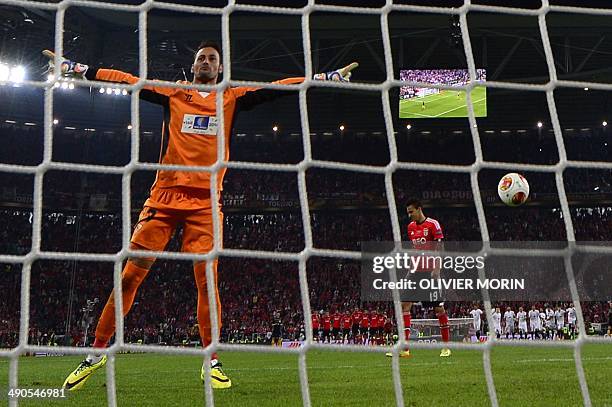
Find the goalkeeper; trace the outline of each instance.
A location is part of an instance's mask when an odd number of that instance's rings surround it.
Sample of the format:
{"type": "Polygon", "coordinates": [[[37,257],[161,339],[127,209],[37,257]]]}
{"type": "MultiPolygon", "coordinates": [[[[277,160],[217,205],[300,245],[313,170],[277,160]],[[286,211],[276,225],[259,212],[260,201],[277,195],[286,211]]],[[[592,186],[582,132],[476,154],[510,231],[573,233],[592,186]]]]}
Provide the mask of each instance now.
{"type": "MultiPolygon", "coordinates": [[[[160,162],[167,165],[211,166],[217,161],[217,140],[224,133],[225,147],[223,161],[229,160],[230,137],[236,113],[289,93],[283,91],[250,87],[227,88],[223,93],[224,127],[220,128],[216,110],[216,91],[203,92],[192,89],[169,88],[161,85],[146,85],[140,92],[141,99],[161,105],[164,110],[160,162]]],[[[182,251],[190,253],[207,253],[213,249],[213,200],[219,201],[226,167],[217,172],[216,183],[218,194],[211,197],[211,176],[209,172],[193,172],[173,170],[158,170],[154,183],[133,231],[129,249],[145,251],[163,251],[178,224],[183,224],[182,251]]],[[[208,289],[214,290],[220,330],[221,326],[221,307],[217,285],[217,260],[213,264],[214,282],[206,281],[206,261],[194,262],[194,274],[198,291],[197,310],[200,337],[204,347],[209,345],[212,338],[208,296],[208,289]]],[[[140,78],[117,70],[95,68],[61,58],[59,70],[54,65],[54,53],[46,50],[42,53],[49,58],[50,68],[65,77],[129,84],[135,84],[140,78]]],[[[192,84],[215,85],[223,69],[220,46],[214,42],[204,40],[197,49],[191,69],[193,76],[192,84]]],[[[152,257],[129,257],[122,274],[123,316],[129,312],[138,288],[147,275],[156,258],[152,257]]],[[[65,379],[64,387],[70,391],[78,390],[94,372],[106,363],[106,355],[93,352],[65,379]]],[[[95,334],[94,348],[106,348],[115,331],[114,291],[110,295],[99,319],[95,334]]],[[[217,353],[211,355],[211,386],[218,389],[231,387],[231,381],[223,371],[217,353]]],[[[348,81],[357,63],[352,63],[346,67],[327,73],[316,74],[313,79],[320,80],[348,81]]],[[[286,84],[302,83],[303,77],[284,79],[273,83],[286,84]]],[[[223,226],[223,212],[217,213],[223,226]]],[[[204,365],[199,376],[204,381],[204,365]]]]}

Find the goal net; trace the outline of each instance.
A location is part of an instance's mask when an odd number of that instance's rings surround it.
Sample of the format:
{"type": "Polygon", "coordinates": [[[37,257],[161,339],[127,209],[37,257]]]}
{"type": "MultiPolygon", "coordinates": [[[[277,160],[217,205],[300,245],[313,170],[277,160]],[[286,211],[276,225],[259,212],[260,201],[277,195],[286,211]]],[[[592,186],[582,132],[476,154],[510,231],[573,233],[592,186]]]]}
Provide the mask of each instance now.
{"type": "MultiPolygon", "coordinates": [[[[418,341],[435,342],[440,341],[442,337],[438,334],[439,328],[439,323],[438,319],[416,319],[411,321],[411,327],[414,332],[411,331],[411,339],[414,339],[418,341]]],[[[450,340],[460,342],[472,342],[472,339],[476,337],[476,332],[474,329],[473,320],[469,318],[449,318],[449,323],[451,334],[450,340]]]]}
{"type": "MultiPolygon", "coordinates": [[[[523,170],[554,175],[569,248],[564,253],[573,304],[577,313],[579,336],[575,341],[541,343],[499,341],[492,337],[484,344],[454,341],[447,345],[452,349],[482,351],[487,387],[491,405],[499,405],[491,365],[491,350],[498,346],[533,346],[572,347],[583,403],[590,407],[591,401],[582,361],[582,350],[585,344],[605,341],[586,335],[584,318],[570,258],[577,250],[611,254],[610,247],[577,246],[564,181],[564,170],[571,168],[612,169],[610,162],[589,162],[568,160],[553,93],[559,87],[612,90],[609,84],[558,79],[547,27],[547,15],[552,12],[611,16],[612,11],[606,10],[551,5],[545,0],[537,10],[474,4],[467,0],[458,8],[436,7],[396,4],[389,0],[381,7],[354,7],[317,4],[312,0],[302,7],[294,8],[237,4],[232,0],[220,8],[176,4],[151,0],[135,5],[76,0],[47,3],[22,0],[0,0],[0,5],[14,5],[52,12],[55,16],[54,46],[57,66],[64,49],[64,17],[68,9],[76,6],[134,13],[138,15],[139,77],[148,78],[147,35],[147,15],[155,10],[163,10],[220,16],[224,67],[223,80],[215,86],[191,86],[200,91],[222,90],[232,86],[248,86],[298,91],[304,156],[299,164],[269,164],[219,160],[211,167],[167,166],[139,162],[138,147],[141,136],[139,93],[145,86],[161,83],[143,78],[135,85],[115,84],[116,89],[131,91],[131,134],[134,140],[129,164],[122,166],[99,166],[52,161],[54,95],[53,82],[26,81],[21,85],[44,89],[44,144],[43,159],[40,165],[0,164],[0,171],[18,174],[29,174],[34,177],[32,233],[32,248],[26,255],[0,255],[0,262],[21,265],[19,344],[14,349],[0,350],[0,357],[10,358],[8,387],[19,388],[18,374],[21,354],[40,352],[86,355],[92,348],[38,346],[28,343],[31,296],[31,270],[34,262],[41,259],[58,260],[114,262],[114,282],[117,326],[115,344],[105,350],[109,358],[106,366],[108,405],[117,406],[115,366],[116,355],[124,351],[196,355],[204,356],[207,362],[216,351],[282,352],[298,356],[299,380],[303,405],[311,406],[306,354],[316,349],[358,352],[393,352],[392,375],[396,406],[405,405],[399,355],[408,344],[402,334],[392,348],[321,344],[313,340],[310,316],[312,312],[306,262],[313,257],[360,260],[361,252],[315,248],[305,172],[313,167],[379,175],[384,177],[384,188],[394,242],[403,240],[392,174],[399,170],[415,170],[469,174],[484,254],[504,250],[489,247],[490,238],[478,176],[479,171],[486,169],[515,170],[515,164],[487,161],[483,158],[481,142],[470,93],[476,87],[522,90],[545,93],[560,162],[554,165],[520,164],[523,170]],[[159,259],[186,260],[216,260],[218,256],[292,261],[299,265],[299,284],[306,337],[301,347],[276,347],[221,343],[218,333],[219,321],[215,306],[210,307],[213,333],[212,344],[204,349],[129,344],[125,342],[121,295],[121,266],[127,258],[145,256],[128,249],[130,238],[131,177],[136,170],[179,169],[183,171],[208,171],[211,175],[211,196],[217,196],[217,173],[224,168],[240,170],[252,169],[293,173],[297,179],[305,249],[298,253],[229,249],[222,248],[221,235],[222,220],[214,210],[215,245],[210,253],[199,255],[166,252],[152,253],[159,259]],[[457,17],[470,80],[465,85],[452,87],[466,92],[469,126],[474,147],[475,162],[468,165],[427,164],[399,161],[389,94],[392,89],[407,85],[429,88],[433,94],[449,86],[403,81],[395,78],[388,16],[394,11],[439,14],[457,17]],[[48,252],[41,248],[43,177],[50,170],[68,170],[122,175],[122,249],[115,254],[48,252]],[[380,94],[390,159],[386,166],[378,166],[313,159],[307,91],[316,87],[337,90],[372,91],[380,94]],[[298,85],[281,85],[264,82],[237,81],[233,79],[230,46],[230,21],[234,13],[265,13],[291,15],[300,17],[306,81],[298,85]],[[384,81],[378,84],[311,81],[314,73],[310,25],[311,15],[316,12],[374,15],[379,18],[383,50],[384,81]],[[537,17],[550,80],[543,84],[478,81],[467,16],[469,12],[537,17]]],[[[409,347],[416,349],[438,349],[444,346],[438,341],[413,341],[409,347]]],[[[412,324],[426,334],[438,320],[415,320],[412,324]]],[[[485,290],[483,296],[488,325],[493,327],[491,302],[485,290]]],[[[470,320],[453,319],[451,323],[468,336],[470,320]]],[[[215,405],[208,374],[205,386],[205,405],[215,405]]],[[[394,315],[402,315],[400,299],[396,294],[393,303],[394,315]]],[[[74,81],[77,86],[107,86],[100,82],[74,81]]],[[[218,142],[217,157],[225,157],[225,142],[218,142]]],[[[222,91],[217,93],[217,112],[223,111],[222,91]]],[[[212,261],[208,261],[207,279],[213,281],[212,261]]],[[[164,87],[186,88],[182,84],[163,82],[164,87]]],[[[397,318],[397,332],[404,332],[403,319],[397,318]]],[[[218,117],[218,128],[223,128],[226,119],[221,113],[218,117]]],[[[214,292],[209,289],[209,303],[215,304],[214,292]]],[[[9,405],[16,406],[17,400],[11,400],[9,405]]],[[[230,135],[218,134],[222,139],[230,135]]]]}

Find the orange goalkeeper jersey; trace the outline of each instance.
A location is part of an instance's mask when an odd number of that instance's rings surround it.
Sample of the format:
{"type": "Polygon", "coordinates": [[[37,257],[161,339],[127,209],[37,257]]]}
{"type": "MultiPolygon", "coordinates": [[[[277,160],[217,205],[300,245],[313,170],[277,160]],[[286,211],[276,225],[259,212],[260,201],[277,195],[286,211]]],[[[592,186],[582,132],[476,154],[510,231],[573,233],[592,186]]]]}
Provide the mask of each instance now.
{"type": "MultiPolygon", "coordinates": [[[[229,144],[232,128],[236,113],[242,110],[247,110],[264,102],[289,93],[285,91],[248,87],[228,88],[223,94],[224,118],[224,129],[218,129],[218,118],[216,114],[216,91],[210,92],[206,97],[193,89],[182,89],[147,85],[140,91],[140,97],[144,100],[161,105],[164,109],[164,115],[160,156],[160,163],[165,164],[196,166],[211,166],[217,161],[217,141],[223,130],[225,135],[225,161],[229,160],[229,144]]],[[[210,173],[205,171],[199,172],[168,170],[159,170],[152,189],[182,186],[194,188],[210,189],[210,173]]],[[[140,78],[118,70],[89,68],[86,75],[88,79],[130,84],[136,83],[140,78]]],[[[273,83],[291,84],[302,83],[304,77],[284,79],[273,83]]],[[[221,190],[226,168],[221,168],[217,174],[217,189],[221,190]]]]}

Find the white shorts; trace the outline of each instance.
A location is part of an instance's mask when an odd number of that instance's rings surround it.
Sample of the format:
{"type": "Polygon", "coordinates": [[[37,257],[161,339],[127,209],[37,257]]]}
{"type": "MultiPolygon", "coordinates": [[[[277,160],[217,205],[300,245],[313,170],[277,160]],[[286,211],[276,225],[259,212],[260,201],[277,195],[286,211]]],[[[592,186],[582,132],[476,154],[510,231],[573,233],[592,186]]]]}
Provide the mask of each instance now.
{"type": "Polygon", "coordinates": [[[514,326],[508,325],[505,328],[505,332],[508,333],[513,333],[514,331],[514,326]]]}
{"type": "Polygon", "coordinates": [[[501,326],[495,326],[495,330],[496,334],[501,334],[502,331],[501,326]]]}
{"type": "Polygon", "coordinates": [[[521,323],[523,324],[519,324],[518,329],[523,331],[524,332],[528,331],[527,330],[527,324],[525,323],[521,323]]]}
{"type": "Polygon", "coordinates": [[[559,323],[558,325],[557,323],[557,330],[562,330],[564,328],[564,324],[563,323],[559,323]]]}
{"type": "Polygon", "coordinates": [[[481,327],[481,323],[475,324],[477,323],[473,323],[474,328],[476,331],[480,331],[481,327]]]}

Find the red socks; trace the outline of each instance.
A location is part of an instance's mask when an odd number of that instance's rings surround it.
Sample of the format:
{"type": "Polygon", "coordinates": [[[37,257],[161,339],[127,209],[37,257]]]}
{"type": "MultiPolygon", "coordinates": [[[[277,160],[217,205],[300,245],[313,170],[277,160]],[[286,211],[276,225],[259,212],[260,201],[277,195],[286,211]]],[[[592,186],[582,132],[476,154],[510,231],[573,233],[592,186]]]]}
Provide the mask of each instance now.
{"type": "Polygon", "coordinates": [[[408,341],[410,337],[411,327],[411,313],[404,313],[403,316],[404,328],[404,332],[405,340],[408,341]]]}
{"type": "Polygon", "coordinates": [[[448,342],[450,337],[450,330],[448,322],[448,317],[446,313],[447,312],[444,312],[437,315],[440,327],[441,334],[443,342],[448,342]]]}

